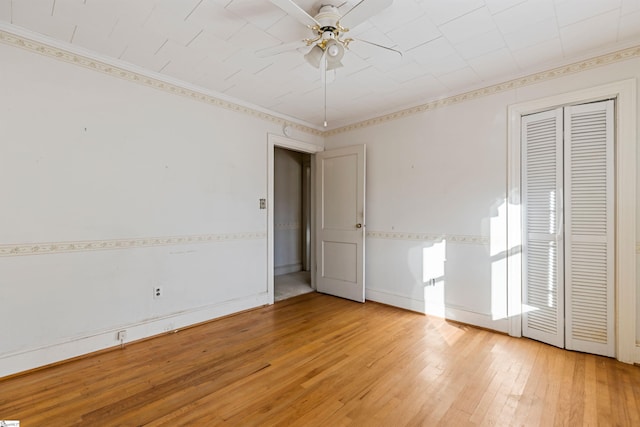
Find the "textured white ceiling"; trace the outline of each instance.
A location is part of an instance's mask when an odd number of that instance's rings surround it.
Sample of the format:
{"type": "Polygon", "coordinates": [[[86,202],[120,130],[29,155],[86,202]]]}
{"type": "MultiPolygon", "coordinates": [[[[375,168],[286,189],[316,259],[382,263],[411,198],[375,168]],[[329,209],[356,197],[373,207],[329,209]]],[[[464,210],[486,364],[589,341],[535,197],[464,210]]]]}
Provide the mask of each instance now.
{"type": "MultiPolygon", "coordinates": [[[[352,43],[343,60],[344,65],[327,89],[329,128],[334,128],[439,98],[566,63],[574,60],[640,43],[640,0],[396,0],[391,7],[350,31],[349,35],[404,51],[404,57],[358,41],[352,43]]],[[[306,47],[263,58],[257,51],[310,37],[312,32],[267,0],[0,0],[0,20],[107,57],[115,58],[158,73],[318,126],[323,123],[323,86],[319,72],[303,59],[306,47]]],[[[313,16],[320,5],[333,2],[344,12],[358,2],[339,0],[297,0],[298,4],[313,16]]]]}

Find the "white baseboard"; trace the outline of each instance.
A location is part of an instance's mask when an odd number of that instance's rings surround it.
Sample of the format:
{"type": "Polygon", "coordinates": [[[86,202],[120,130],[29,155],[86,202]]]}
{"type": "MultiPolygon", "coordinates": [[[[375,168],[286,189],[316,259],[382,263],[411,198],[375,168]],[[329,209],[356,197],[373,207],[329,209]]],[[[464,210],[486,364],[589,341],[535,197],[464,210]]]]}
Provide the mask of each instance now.
{"type": "Polygon", "coordinates": [[[268,294],[264,292],[259,294],[210,305],[168,315],[142,322],[100,332],[87,336],[76,337],[70,340],[38,348],[30,349],[6,355],[0,356],[0,378],[79,356],[119,345],[117,338],[118,331],[126,330],[127,336],[125,343],[151,337],[224,316],[268,304],[268,294]]]}
{"type": "Polygon", "coordinates": [[[418,300],[404,296],[377,290],[367,289],[365,291],[366,299],[425,314],[432,316],[439,317],[501,332],[508,333],[509,324],[507,319],[494,319],[489,315],[473,312],[456,307],[447,306],[443,307],[426,303],[422,300],[418,300]]]}
{"type": "Polygon", "coordinates": [[[274,274],[275,276],[287,274],[300,271],[302,270],[302,263],[293,263],[295,264],[291,264],[279,266],[275,266],[274,269],[274,274]]]}
{"type": "Polygon", "coordinates": [[[445,307],[445,318],[451,320],[488,329],[499,332],[505,333],[509,333],[509,326],[508,319],[504,318],[500,319],[493,319],[490,315],[478,313],[460,309],[459,308],[445,307]]]}
{"type": "Polygon", "coordinates": [[[640,365],[640,343],[636,343],[635,361],[635,365],[636,364],[640,365]]]}
{"type": "Polygon", "coordinates": [[[365,299],[401,308],[408,310],[426,314],[424,301],[420,301],[405,296],[367,288],[365,290],[365,299]]]}

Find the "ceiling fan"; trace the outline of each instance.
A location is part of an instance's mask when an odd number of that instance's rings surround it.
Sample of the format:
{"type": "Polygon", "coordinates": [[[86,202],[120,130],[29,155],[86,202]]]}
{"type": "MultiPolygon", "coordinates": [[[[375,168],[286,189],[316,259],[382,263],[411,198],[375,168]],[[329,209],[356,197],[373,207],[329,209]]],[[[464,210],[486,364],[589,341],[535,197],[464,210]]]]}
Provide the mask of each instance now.
{"type": "MultiPolygon", "coordinates": [[[[325,111],[324,127],[327,127],[326,112],[326,93],[327,73],[335,70],[343,66],[342,59],[351,42],[358,41],[394,52],[402,56],[402,52],[392,48],[364,40],[346,37],[346,32],[379,13],[392,4],[394,0],[361,0],[343,15],[337,6],[329,3],[321,4],[316,15],[312,16],[292,0],[269,0],[274,4],[306,26],[313,32],[312,36],[302,41],[311,48],[304,56],[307,62],[321,71],[321,77],[324,83],[325,111]]],[[[263,50],[260,52],[261,56],[268,56],[299,48],[301,41],[263,50]]]]}

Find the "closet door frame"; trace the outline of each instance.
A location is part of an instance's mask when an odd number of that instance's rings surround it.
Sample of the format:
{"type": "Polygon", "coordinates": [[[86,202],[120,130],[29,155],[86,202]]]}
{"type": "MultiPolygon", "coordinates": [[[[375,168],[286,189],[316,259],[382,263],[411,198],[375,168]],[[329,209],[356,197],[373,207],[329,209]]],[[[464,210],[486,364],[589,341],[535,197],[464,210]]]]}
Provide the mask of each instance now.
{"type": "Polygon", "coordinates": [[[521,194],[521,118],[526,115],[568,105],[612,99],[616,100],[615,135],[615,180],[616,184],[615,201],[616,212],[615,219],[616,252],[615,269],[616,284],[615,288],[616,358],[624,363],[640,363],[640,349],[636,345],[636,187],[636,79],[629,79],[578,91],[512,105],[508,107],[508,186],[507,201],[509,206],[507,218],[507,245],[508,249],[507,272],[507,285],[509,328],[509,334],[516,337],[522,336],[522,250],[523,214],[520,208],[521,194]]]}

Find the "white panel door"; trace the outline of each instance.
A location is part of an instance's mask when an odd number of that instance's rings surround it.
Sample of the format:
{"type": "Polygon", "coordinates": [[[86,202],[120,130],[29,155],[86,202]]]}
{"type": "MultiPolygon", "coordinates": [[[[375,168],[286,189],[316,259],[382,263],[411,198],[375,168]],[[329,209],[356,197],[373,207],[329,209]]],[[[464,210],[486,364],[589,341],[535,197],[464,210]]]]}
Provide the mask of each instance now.
{"type": "Polygon", "coordinates": [[[606,356],[615,356],[614,313],[614,189],[614,163],[613,128],[614,100],[566,107],[564,144],[565,156],[565,226],[566,348],[606,356]]]}
{"type": "Polygon", "coordinates": [[[562,202],[563,172],[562,133],[562,108],[531,115],[522,118],[523,166],[524,236],[523,257],[523,335],[544,342],[560,347],[564,347],[564,296],[562,202]]]}
{"type": "Polygon", "coordinates": [[[317,217],[317,291],[361,302],[365,301],[364,262],[365,212],[365,145],[360,145],[316,153],[317,217]]]}

